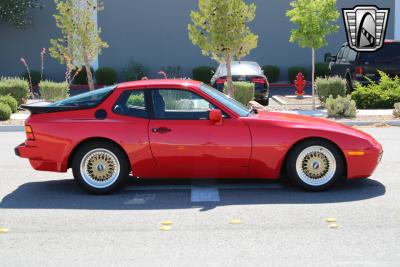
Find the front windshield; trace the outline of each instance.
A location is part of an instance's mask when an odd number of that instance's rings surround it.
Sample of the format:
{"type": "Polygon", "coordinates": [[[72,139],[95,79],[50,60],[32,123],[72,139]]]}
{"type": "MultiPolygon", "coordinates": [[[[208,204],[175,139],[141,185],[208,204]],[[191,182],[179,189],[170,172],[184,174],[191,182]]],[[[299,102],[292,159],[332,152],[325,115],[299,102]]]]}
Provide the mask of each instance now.
{"type": "Polygon", "coordinates": [[[112,87],[107,87],[95,90],[85,93],[80,94],[66,99],[55,102],[49,105],[51,107],[62,107],[66,106],[87,107],[92,107],[96,106],[102,102],[115,88],[115,86],[110,86],[112,87]]]}
{"type": "Polygon", "coordinates": [[[251,110],[239,102],[235,100],[215,89],[203,83],[204,84],[200,84],[200,89],[205,93],[219,102],[237,114],[241,117],[245,117],[249,115],[249,113],[251,110]]]}

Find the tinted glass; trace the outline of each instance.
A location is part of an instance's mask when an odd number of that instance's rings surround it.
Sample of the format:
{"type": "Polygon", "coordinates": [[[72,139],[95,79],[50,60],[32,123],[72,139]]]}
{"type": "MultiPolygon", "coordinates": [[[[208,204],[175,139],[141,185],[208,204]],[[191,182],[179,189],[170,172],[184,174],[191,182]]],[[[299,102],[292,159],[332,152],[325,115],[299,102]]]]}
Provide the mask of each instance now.
{"type": "Polygon", "coordinates": [[[349,49],[349,51],[347,57],[348,61],[355,61],[357,56],[357,52],[352,49],[349,49]]]}
{"type": "Polygon", "coordinates": [[[343,48],[342,46],[338,52],[337,56],[337,60],[340,60],[342,58],[344,50],[344,46],[343,48]]]}
{"type": "Polygon", "coordinates": [[[142,90],[130,90],[132,91],[127,91],[121,94],[121,95],[116,103],[113,108],[113,112],[122,115],[126,115],[126,116],[146,118],[148,117],[148,114],[145,103],[145,98],[144,91],[142,90]]]}
{"type": "Polygon", "coordinates": [[[92,107],[96,106],[102,102],[105,98],[111,94],[111,92],[115,89],[115,85],[111,87],[107,87],[100,89],[95,90],[85,93],[81,94],[62,100],[53,103],[48,106],[66,106],[87,107],[92,107]]]}
{"type": "Polygon", "coordinates": [[[208,119],[208,114],[210,109],[214,109],[216,107],[210,103],[206,100],[194,93],[190,91],[177,89],[159,89],[154,91],[153,89],[152,94],[154,115],[156,119],[182,119],[191,120],[208,119]]]}
{"type": "Polygon", "coordinates": [[[360,61],[363,62],[367,62],[379,64],[380,63],[390,64],[391,63],[400,63],[400,43],[385,43],[382,48],[374,52],[361,52],[360,55],[360,61]]]}
{"type": "Polygon", "coordinates": [[[249,110],[248,108],[237,101],[231,98],[219,91],[205,84],[200,84],[200,89],[205,93],[223,105],[231,110],[235,113],[242,117],[248,116],[249,114],[249,110]]]}

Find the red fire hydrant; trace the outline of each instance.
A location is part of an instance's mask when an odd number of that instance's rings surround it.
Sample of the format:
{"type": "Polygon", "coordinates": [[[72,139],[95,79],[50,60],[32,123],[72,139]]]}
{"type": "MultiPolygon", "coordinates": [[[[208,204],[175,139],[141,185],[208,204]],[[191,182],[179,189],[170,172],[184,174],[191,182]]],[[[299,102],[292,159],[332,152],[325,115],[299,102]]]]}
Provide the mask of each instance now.
{"type": "Polygon", "coordinates": [[[304,75],[300,72],[299,72],[296,77],[296,80],[294,82],[295,88],[296,86],[296,90],[295,94],[297,95],[297,98],[302,98],[304,94],[304,88],[306,84],[306,82],[304,78],[304,75]]]}

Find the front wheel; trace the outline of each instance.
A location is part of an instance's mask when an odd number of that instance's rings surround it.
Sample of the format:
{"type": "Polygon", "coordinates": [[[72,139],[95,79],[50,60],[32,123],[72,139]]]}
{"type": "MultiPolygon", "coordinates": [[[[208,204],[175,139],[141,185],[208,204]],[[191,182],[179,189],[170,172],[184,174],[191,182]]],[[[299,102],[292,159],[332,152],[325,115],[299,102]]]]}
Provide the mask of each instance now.
{"type": "Polygon", "coordinates": [[[308,191],[323,191],[329,188],[337,182],[344,174],[344,161],[342,155],[335,146],[328,142],[323,140],[309,140],[294,147],[289,154],[286,163],[286,170],[290,180],[299,187],[308,191]]]}
{"type": "Polygon", "coordinates": [[[125,155],[121,149],[112,144],[104,142],[94,142],[81,147],[75,154],[72,164],[73,174],[76,182],[89,193],[98,194],[106,194],[115,191],[123,182],[129,174],[129,165],[125,155]]]}

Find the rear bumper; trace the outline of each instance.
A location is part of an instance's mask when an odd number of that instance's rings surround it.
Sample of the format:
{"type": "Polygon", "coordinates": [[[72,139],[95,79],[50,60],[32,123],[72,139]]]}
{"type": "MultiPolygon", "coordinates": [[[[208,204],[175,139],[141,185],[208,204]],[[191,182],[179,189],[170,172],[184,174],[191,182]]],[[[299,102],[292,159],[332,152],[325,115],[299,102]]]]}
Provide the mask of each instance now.
{"type": "Polygon", "coordinates": [[[23,143],[14,148],[15,155],[16,155],[22,158],[26,158],[30,160],[29,161],[32,167],[36,170],[42,171],[61,172],[66,172],[66,170],[62,163],[60,162],[50,160],[46,160],[42,158],[40,151],[37,146],[29,146],[25,144],[27,143],[23,143]]]}

